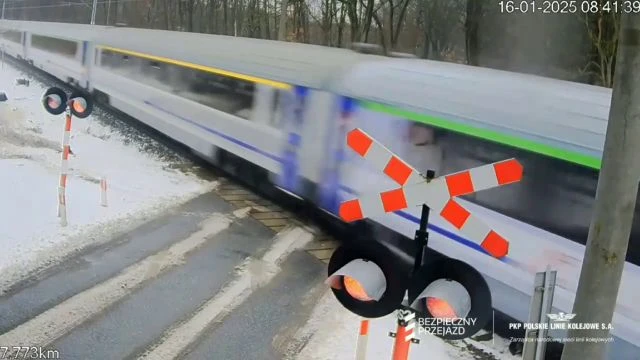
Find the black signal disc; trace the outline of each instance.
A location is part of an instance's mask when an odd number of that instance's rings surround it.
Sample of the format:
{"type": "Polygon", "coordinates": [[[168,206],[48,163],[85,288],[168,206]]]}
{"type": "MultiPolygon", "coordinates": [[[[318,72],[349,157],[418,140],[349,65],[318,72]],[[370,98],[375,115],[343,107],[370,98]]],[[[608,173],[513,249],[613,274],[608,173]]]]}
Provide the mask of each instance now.
{"type": "Polygon", "coordinates": [[[63,113],[66,109],[67,103],[67,95],[61,88],[53,87],[46,90],[42,98],[42,103],[44,107],[47,112],[53,115],[59,115],[63,113]]]}
{"type": "Polygon", "coordinates": [[[92,112],[93,108],[93,102],[90,95],[83,92],[76,91],[71,94],[70,99],[70,108],[73,115],[78,118],[85,118],[89,116],[92,112]]]}

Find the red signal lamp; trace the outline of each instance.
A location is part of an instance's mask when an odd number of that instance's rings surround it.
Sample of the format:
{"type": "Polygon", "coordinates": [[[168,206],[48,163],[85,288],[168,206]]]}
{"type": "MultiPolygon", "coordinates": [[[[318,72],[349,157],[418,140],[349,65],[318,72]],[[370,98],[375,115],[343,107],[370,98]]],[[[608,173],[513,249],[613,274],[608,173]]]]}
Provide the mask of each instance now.
{"type": "Polygon", "coordinates": [[[391,257],[385,255],[388,251],[385,246],[375,241],[371,241],[361,248],[356,248],[352,245],[348,246],[344,245],[337,249],[332,256],[328,266],[329,276],[326,283],[330,285],[338,301],[346,308],[352,312],[366,318],[376,318],[385,316],[396,310],[398,304],[402,302],[405,293],[408,274],[402,270],[391,257]]]}
{"type": "Polygon", "coordinates": [[[413,278],[408,290],[410,307],[415,311],[418,324],[426,326],[434,325],[444,327],[455,328],[455,331],[443,331],[435,336],[450,340],[464,339],[473,335],[486,326],[492,316],[492,303],[490,290],[483,276],[474,268],[466,263],[459,260],[448,258],[442,258],[424,265],[413,278]],[[449,320],[439,322],[435,320],[449,320]]]}

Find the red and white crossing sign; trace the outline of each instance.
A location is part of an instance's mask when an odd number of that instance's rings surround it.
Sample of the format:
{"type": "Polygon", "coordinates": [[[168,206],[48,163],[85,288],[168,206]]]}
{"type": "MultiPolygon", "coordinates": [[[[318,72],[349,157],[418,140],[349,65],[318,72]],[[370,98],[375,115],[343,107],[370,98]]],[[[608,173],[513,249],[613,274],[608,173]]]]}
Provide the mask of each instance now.
{"type": "Polygon", "coordinates": [[[339,214],[344,221],[351,222],[425,204],[432,210],[437,212],[463,234],[480,245],[483,249],[496,258],[502,258],[508,254],[509,242],[453,199],[454,197],[470,194],[479,191],[520,181],[523,175],[523,167],[515,158],[473,168],[427,181],[420,173],[362,130],[357,128],[347,133],[347,144],[353,150],[398,184],[401,188],[374,194],[367,194],[359,198],[343,202],[340,207],[339,214]]]}

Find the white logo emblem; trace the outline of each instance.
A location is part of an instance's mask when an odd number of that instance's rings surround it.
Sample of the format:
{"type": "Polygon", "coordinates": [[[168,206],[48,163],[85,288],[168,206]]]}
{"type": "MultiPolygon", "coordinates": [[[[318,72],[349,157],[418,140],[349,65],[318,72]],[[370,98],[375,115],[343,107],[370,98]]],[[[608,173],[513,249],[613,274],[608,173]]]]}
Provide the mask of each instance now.
{"type": "Polygon", "coordinates": [[[570,314],[562,312],[557,313],[559,314],[547,314],[548,317],[552,320],[556,322],[568,322],[576,316],[576,314],[570,314]]]}

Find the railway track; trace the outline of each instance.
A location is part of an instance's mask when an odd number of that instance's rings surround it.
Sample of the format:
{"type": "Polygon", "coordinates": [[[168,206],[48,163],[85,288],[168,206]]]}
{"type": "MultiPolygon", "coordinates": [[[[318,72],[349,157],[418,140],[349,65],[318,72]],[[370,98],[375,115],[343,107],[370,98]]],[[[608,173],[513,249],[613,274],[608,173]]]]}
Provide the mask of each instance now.
{"type": "MultiPolygon", "coordinates": [[[[295,215],[270,201],[257,195],[241,185],[225,178],[221,180],[221,184],[215,191],[218,195],[238,209],[244,208],[248,206],[253,209],[248,216],[250,216],[275,232],[281,231],[288,226],[316,226],[312,221],[308,220],[304,221],[299,219],[295,215]]],[[[318,229],[313,241],[306,246],[305,251],[322,262],[328,265],[329,260],[335,249],[339,246],[340,242],[330,235],[324,232],[320,229],[318,229]]]]}

